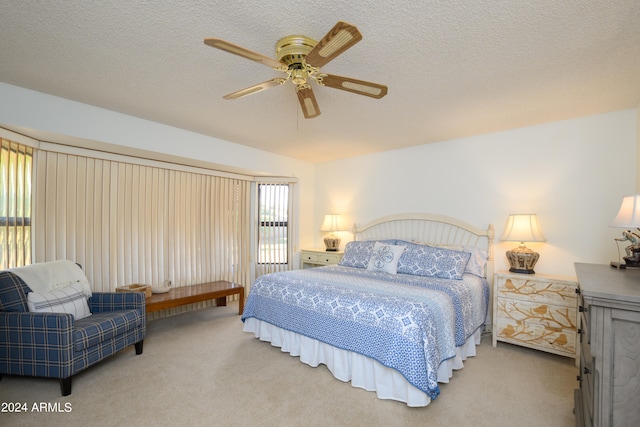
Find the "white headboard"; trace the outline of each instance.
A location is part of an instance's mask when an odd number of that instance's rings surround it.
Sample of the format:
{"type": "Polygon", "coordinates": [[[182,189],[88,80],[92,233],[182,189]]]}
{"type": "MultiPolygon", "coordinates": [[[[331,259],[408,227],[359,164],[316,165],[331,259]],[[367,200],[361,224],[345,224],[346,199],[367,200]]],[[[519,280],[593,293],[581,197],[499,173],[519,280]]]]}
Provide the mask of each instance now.
{"type": "Polygon", "coordinates": [[[437,245],[457,245],[472,246],[487,250],[488,258],[486,269],[486,277],[492,289],[493,283],[493,251],[494,229],[492,224],[486,229],[477,228],[457,219],[441,215],[422,213],[406,213],[381,217],[362,226],[354,225],[354,235],[356,240],[366,240],[399,239],[427,243],[437,245]]]}

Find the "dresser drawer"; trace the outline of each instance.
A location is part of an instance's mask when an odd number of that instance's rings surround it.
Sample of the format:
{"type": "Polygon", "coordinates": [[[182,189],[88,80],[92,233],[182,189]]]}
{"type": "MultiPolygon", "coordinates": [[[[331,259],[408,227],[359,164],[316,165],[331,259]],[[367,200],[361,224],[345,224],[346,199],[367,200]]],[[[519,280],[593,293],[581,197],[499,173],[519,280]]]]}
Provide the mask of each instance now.
{"type": "MultiPolygon", "coordinates": [[[[590,342],[591,344],[589,332],[590,332],[589,324],[587,321],[588,313],[579,312],[579,318],[580,322],[579,324],[580,334],[579,339],[580,337],[580,343],[585,345],[590,348],[590,342]]],[[[590,350],[589,353],[590,355],[590,350]]]]}
{"type": "Polygon", "coordinates": [[[580,385],[583,401],[582,405],[585,413],[585,419],[592,420],[593,418],[593,405],[594,383],[594,379],[593,360],[588,352],[588,348],[581,346],[581,353],[580,369],[579,373],[580,385]]]}
{"type": "Polygon", "coordinates": [[[577,331],[577,311],[575,307],[571,307],[507,298],[502,298],[497,301],[496,324],[495,325],[498,340],[571,357],[575,357],[576,353],[577,331]]]}
{"type": "Polygon", "coordinates": [[[579,377],[581,380],[581,385],[583,400],[583,406],[588,416],[589,420],[593,419],[593,399],[595,375],[594,361],[591,353],[591,349],[588,330],[589,332],[588,314],[584,312],[580,312],[579,317],[579,336],[580,354],[579,377]]]}
{"type": "Polygon", "coordinates": [[[525,301],[529,301],[544,304],[552,304],[560,306],[576,306],[576,295],[577,284],[558,280],[540,279],[525,277],[519,278],[511,277],[499,277],[497,285],[498,297],[503,297],[525,301]]]}

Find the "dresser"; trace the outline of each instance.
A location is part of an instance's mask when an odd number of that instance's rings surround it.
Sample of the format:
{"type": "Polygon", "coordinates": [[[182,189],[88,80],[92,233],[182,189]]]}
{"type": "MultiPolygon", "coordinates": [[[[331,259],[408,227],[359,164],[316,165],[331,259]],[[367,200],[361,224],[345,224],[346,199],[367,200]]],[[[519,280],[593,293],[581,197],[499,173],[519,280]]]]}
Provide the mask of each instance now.
{"type": "Polygon", "coordinates": [[[578,311],[577,282],[574,277],[542,274],[523,274],[501,271],[494,275],[493,322],[492,335],[494,347],[501,341],[573,358],[577,358],[577,337],[578,311]]]}
{"type": "Polygon", "coordinates": [[[300,254],[301,268],[307,268],[340,263],[344,252],[342,251],[335,251],[333,252],[322,249],[302,249],[300,254]]]}
{"type": "Polygon", "coordinates": [[[578,376],[579,386],[574,395],[576,420],[577,426],[640,426],[640,270],[619,270],[606,265],[576,263],[575,267],[579,285],[579,310],[580,314],[579,339],[581,348],[580,371],[578,376]]]}

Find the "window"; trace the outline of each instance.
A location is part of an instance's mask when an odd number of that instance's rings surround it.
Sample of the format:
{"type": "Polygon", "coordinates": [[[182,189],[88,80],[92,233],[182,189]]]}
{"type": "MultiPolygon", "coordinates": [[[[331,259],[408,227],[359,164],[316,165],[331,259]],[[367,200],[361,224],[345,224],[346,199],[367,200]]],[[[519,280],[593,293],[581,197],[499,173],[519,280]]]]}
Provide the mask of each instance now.
{"type": "Polygon", "coordinates": [[[258,242],[258,264],[288,264],[288,241],[289,233],[288,220],[289,198],[289,184],[272,184],[262,183],[258,185],[258,205],[259,219],[258,242]]]}
{"type": "Polygon", "coordinates": [[[0,137],[0,269],[4,269],[31,264],[31,187],[33,148],[0,137]]]}

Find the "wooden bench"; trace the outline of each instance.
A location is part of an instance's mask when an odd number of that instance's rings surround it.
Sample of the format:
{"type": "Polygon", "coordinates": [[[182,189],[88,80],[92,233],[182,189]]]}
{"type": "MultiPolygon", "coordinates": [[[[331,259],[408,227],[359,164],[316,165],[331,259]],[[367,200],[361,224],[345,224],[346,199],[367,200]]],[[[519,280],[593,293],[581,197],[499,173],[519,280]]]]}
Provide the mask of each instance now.
{"type": "Polygon", "coordinates": [[[244,304],[244,286],[226,281],[216,281],[212,282],[173,288],[166,293],[158,294],[154,294],[150,297],[146,299],[146,313],[153,312],[164,309],[171,308],[187,304],[200,302],[215,299],[217,306],[226,306],[226,297],[232,295],[239,294],[239,314],[242,315],[244,304]]]}

